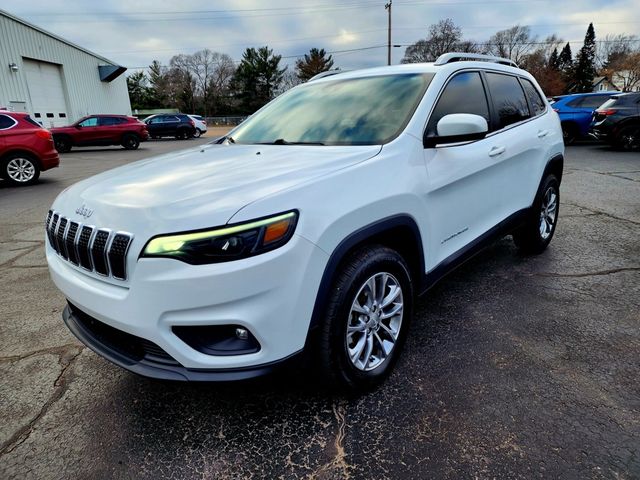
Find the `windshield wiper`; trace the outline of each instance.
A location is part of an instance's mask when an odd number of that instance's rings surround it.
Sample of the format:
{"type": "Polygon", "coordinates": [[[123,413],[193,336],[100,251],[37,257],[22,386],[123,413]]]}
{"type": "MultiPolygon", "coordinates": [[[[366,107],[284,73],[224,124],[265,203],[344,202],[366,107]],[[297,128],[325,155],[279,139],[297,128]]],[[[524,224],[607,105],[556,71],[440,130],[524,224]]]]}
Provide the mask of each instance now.
{"type": "Polygon", "coordinates": [[[221,144],[225,142],[226,141],[231,144],[235,144],[236,143],[232,136],[223,136],[212,142],[215,144],[221,144]]]}
{"type": "Polygon", "coordinates": [[[290,142],[282,138],[278,138],[272,142],[263,142],[259,144],[272,145],[319,145],[321,146],[325,144],[321,142],[290,142]]]}

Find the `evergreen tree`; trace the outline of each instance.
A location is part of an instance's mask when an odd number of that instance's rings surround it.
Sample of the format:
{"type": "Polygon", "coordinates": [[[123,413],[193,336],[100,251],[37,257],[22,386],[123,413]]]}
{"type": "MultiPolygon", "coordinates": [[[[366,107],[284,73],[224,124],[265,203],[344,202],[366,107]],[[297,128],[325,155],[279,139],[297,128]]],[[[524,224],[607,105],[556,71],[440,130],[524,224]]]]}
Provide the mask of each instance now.
{"type": "Polygon", "coordinates": [[[273,54],[273,50],[265,46],[258,49],[248,47],[243,54],[242,60],[236,71],[232,82],[233,88],[244,112],[251,114],[274,98],[282,81],[286,68],[279,68],[281,56],[273,54]]]}
{"type": "Polygon", "coordinates": [[[585,36],[584,43],[582,47],[577,55],[575,65],[574,76],[575,82],[573,90],[577,92],[590,92],[593,88],[593,80],[597,73],[595,65],[596,49],[594,25],[590,23],[585,36]]]}
{"type": "Polygon", "coordinates": [[[557,48],[554,48],[549,58],[548,64],[549,68],[555,71],[559,70],[559,56],[557,48]]]}
{"type": "Polygon", "coordinates": [[[571,48],[568,42],[563,48],[558,58],[558,66],[561,71],[566,74],[570,74],[572,69],[573,61],[571,48]]]}
{"type": "Polygon", "coordinates": [[[295,66],[297,77],[303,81],[307,81],[314,76],[322,72],[330,70],[334,64],[331,54],[327,57],[324,49],[312,48],[309,54],[305,54],[303,59],[298,59],[295,66]]]}

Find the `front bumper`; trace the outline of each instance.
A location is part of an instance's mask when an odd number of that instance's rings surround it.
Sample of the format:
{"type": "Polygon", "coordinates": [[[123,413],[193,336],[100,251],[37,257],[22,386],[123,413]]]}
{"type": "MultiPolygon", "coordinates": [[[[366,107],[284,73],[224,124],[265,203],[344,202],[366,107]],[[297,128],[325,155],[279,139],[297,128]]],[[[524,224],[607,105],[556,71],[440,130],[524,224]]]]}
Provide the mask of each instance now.
{"type": "Polygon", "coordinates": [[[302,353],[298,353],[279,361],[252,367],[220,370],[212,369],[187,369],[174,360],[156,345],[141,338],[119,331],[99,322],[70,304],[65,307],[62,316],[66,325],[78,339],[96,353],[115,364],[134,373],[147,377],[165,380],[192,381],[233,381],[244,380],[261,376],[294,366],[302,353]],[[104,331],[109,330],[110,334],[104,331]]]}
{"type": "Polygon", "coordinates": [[[255,376],[274,363],[279,362],[301,351],[305,344],[313,308],[321,277],[328,258],[326,253],[302,237],[295,235],[290,242],[278,249],[253,257],[228,263],[193,266],[173,259],[143,258],[137,261],[128,281],[120,285],[106,281],[65,261],[47,244],[47,259],[52,279],[73,306],[65,315],[65,321],[77,337],[104,357],[125,368],[151,377],[196,380],[217,380],[225,370],[230,377],[255,376]],[[173,327],[198,326],[204,325],[238,325],[247,329],[258,341],[261,349],[254,353],[231,355],[209,355],[192,348],[174,333],[173,327]],[[176,369],[150,365],[137,357],[120,358],[82,329],[82,323],[73,319],[79,315],[84,315],[119,331],[156,345],[178,364],[176,369]],[[254,371],[248,375],[245,370],[254,371]]]}

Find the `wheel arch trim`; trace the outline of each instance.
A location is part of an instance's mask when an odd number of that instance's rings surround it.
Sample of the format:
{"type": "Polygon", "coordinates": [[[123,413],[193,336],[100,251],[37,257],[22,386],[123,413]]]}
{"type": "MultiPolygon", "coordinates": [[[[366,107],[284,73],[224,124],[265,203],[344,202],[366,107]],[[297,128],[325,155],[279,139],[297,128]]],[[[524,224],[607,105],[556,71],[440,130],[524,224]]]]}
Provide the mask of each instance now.
{"type": "Polygon", "coordinates": [[[330,290],[336,274],[342,262],[351,251],[355,248],[396,229],[407,229],[412,234],[418,256],[418,265],[408,265],[414,275],[413,281],[417,283],[416,291],[420,291],[425,271],[425,262],[422,238],[416,221],[410,214],[399,214],[384,218],[362,227],[348,235],[334,248],[325,266],[317,292],[307,335],[306,346],[308,345],[312,332],[320,323],[324,307],[330,294],[330,290]]]}

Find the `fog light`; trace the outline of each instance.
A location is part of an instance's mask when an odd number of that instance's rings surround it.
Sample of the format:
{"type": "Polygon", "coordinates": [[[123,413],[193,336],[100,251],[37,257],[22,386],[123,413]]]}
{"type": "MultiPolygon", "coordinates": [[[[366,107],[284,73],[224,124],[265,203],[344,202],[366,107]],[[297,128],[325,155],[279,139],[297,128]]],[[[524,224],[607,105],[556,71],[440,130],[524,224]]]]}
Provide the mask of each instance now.
{"type": "Polygon", "coordinates": [[[236,328],[235,331],[236,337],[241,340],[246,340],[249,338],[249,334],[247,330],[244,328],[236,328]]]}

